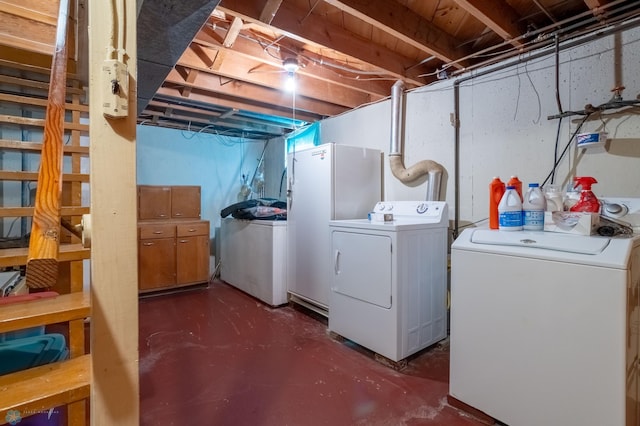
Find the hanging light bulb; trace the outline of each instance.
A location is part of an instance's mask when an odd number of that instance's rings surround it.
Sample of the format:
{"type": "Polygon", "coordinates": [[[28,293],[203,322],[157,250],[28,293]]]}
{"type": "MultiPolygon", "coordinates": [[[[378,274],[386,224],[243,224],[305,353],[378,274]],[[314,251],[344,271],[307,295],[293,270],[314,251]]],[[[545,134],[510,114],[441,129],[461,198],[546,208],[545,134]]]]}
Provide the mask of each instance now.
{"type": "Polygon", "coordinates": [[[295,74],[291,72],[290,71],[287,75],[285,82],[285,90],[288,92],[294,92],[296,88],[296,85],[295,74]]]}
{"type": "Polygon", "coordinates": [[[293,58],[288,58],[283,61],[283,67],[287,73],[285,84],[285,90],[289,92],[294,92],[296,87],[295,74],[298,69],[299,69],[299,65],[297,59],[293,58]]]}

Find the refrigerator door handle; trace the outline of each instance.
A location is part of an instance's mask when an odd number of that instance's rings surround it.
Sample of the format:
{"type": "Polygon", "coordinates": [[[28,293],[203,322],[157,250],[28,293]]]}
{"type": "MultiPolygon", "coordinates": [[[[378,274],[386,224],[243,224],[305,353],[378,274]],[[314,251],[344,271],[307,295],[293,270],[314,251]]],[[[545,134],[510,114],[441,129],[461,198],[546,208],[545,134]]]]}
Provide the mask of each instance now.
{"type": "Polygon", "coordinates": [[[334,257],[334,272],[337,276],[340,272],[339,267],[339,258],[340,252],[339,250],[335,250],[334,257]]]}

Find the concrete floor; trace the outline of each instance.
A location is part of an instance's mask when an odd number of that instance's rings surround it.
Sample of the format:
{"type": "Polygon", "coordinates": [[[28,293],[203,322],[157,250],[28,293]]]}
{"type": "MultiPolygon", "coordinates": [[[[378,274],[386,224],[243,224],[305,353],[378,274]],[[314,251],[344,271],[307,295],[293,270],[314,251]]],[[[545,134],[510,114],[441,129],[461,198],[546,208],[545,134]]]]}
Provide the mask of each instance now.
{"type": "Polygon", "coordinates": [[[208,287],[144,298],[140,302],[140,365],[141,425],[278,425],[439,425],[456,426],[485,424],[481,420],[451,406],[447,401],[449,365],[447,340],[427,349],[410,359],[406,367],[398,371],[375,360],[372,353],[347,341],[341,341],[329,335],[325,322],[291,306],[272,308],[221,281],[215,281],[208,287]]]}

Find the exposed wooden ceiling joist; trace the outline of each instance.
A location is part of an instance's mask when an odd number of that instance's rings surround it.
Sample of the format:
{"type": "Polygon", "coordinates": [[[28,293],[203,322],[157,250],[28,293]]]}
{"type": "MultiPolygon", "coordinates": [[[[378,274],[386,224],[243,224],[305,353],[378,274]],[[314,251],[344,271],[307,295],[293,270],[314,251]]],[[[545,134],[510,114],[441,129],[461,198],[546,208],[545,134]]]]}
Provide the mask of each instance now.
{"type": "Polygon", "coordinates": [[[519,17],[516,11],[505,2],[498,2],[487,0],[455,0],[457,4],[466,10],[505,40],[518,47],[522,46],[522,42],[518,38],[522,31],[517,24],[519,17]]]}
{"type": "MultiPolygon", "coordinates": [[[[430,55],[436,56],[446,62],[457,61],[466,54],[462,49],[457,48],[461,43],[451,36],[431,24],[415,12],[399,3],[386,1],[376,2],[365,0],[324,0],[329,4],[372,25],[414,47],[430,55]]],[[[465,62],[455,63],[455,67],[460,69],[465,67],[465,62]]]]}
{"type": "Polygon", "coordinates": [[[402,80],[408,89],[424,86],[439,78],[448,78],[549,44],[555,39],[566,40],[585,31],[594,31],[598,25],[612,25],[618,19],[640,18],[636,0],[510,0],[499,2],[487,0],[440,0],[436,2],[415,0],[221,0],[169,73],[148,111],[139,117],[161,125],[184,126],[185,122],[207,129],[218,126],[226,134],[249,135],[253,126],[257,138],[280,135],[296,128],[296,123],[313,121],[387,98],[395,81],[402,80]],[[294,76],[298,84],[294,95],[284,91],[284,79],[294,76]],[[283,62],[296,60],[299,67],[295,72],[284,71],[283,62]]]}

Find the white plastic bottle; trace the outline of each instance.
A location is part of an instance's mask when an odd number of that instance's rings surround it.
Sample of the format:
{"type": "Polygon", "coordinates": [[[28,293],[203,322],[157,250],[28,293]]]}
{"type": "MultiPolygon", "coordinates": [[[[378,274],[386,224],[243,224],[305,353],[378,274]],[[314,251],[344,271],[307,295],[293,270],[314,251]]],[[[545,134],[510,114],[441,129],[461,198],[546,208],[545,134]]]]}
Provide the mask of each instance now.
{"type": "Polygon", "coordinates": [[[507,186],[504,194],[501,199],[498,207],[499,219],[499,230],[504,231],[518,231],[523,229],[522,218],[522,203],[519,195],[514,186],[507,186]]]}
{"type": "Polygon", "coordinates": [[[538,183],[530,183],[529,188],[525,195],[522,209],[523,211],[523,230],[540,231],[544,230],[544,213],[546,209],[546,200],[544,195],[540,189],[538,183]]]}

